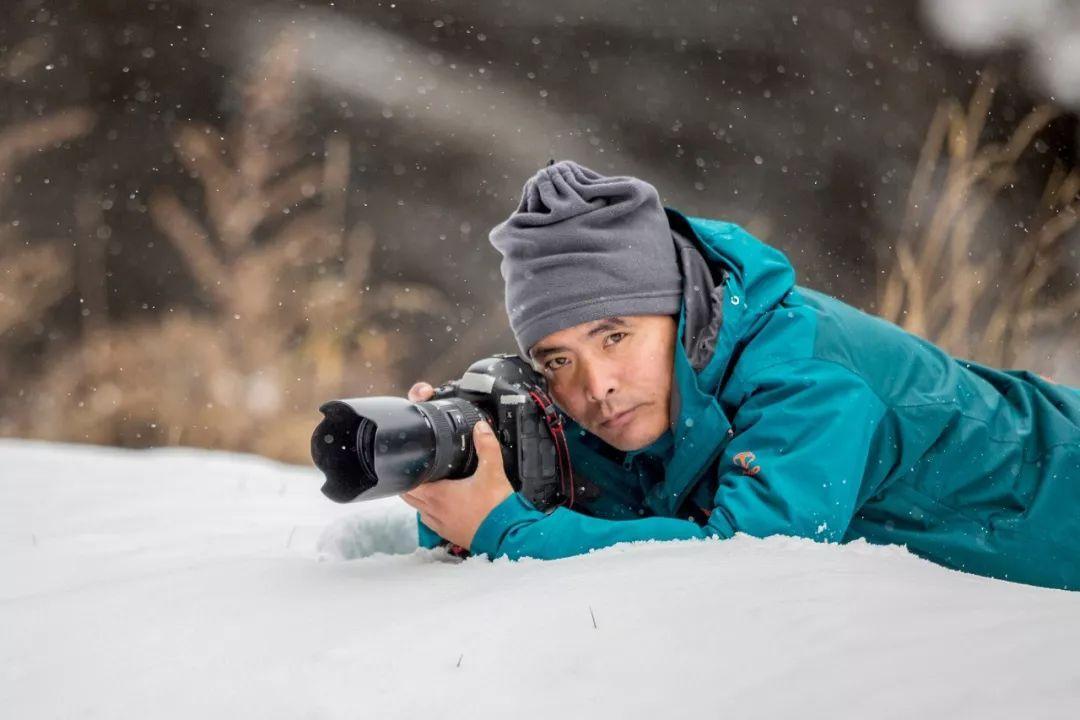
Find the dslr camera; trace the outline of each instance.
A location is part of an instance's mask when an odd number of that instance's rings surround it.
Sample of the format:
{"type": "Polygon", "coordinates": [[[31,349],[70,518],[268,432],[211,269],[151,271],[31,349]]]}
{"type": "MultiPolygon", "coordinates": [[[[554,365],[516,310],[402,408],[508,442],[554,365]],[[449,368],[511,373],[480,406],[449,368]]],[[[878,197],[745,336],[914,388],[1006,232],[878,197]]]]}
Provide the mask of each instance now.
{"type": "Polygon", "coordinates": [[[536,508],[546,512],[559,505],[570,506],[587,491],[585,487],[575,487],[562,416],[547,393],[543,378],[518,356],[501,354],[475,361],[460,378],[437,387],[431,400],[415,403],[399,397],[379,396],[332,400],[319,407],[324,416],[311,437],[311,452],[314,463],[327,478],[321,491],[332,500],[343,503],[379,498],[406,492],[426,482],[467,477],[475,472],[478,457],[471,438],[474,425],[482,419],[488,422],[500,442],[505,472],[515,490],[521,492],[536,508]]]}

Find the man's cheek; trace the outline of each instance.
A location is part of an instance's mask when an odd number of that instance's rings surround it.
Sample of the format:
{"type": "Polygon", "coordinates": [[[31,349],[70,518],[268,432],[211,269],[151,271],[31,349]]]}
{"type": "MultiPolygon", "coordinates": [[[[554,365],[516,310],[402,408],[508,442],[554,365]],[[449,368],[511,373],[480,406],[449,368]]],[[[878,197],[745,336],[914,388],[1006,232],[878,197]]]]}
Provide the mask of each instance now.
{"type": "Polygon", "coordinates": [[[564,389],[549,386],[549,392],[555,404],[577,422],[581,423],[581,419],[583,415],[581,407],[572,394],[567,393],[564,389]]]}

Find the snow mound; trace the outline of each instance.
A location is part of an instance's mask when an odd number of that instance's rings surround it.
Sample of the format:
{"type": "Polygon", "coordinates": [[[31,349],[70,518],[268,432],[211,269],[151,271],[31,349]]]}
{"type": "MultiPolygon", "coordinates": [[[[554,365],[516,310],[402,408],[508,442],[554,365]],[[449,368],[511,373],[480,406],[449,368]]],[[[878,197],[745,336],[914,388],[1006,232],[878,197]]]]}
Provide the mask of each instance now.
{"type": "Polygon", "coordinates": [[[6,717],[304,718],[701,717],[976,717],[1075,717],[1080,704],[1080,595],[967,576],[923,562],[899,548],[825,545],[787,538],[626,545],[559,562],[456,560],[439,551],[415,551],[414,513],[397,499],[338,507],[320,496],[318,473],[250,457],[188,450],[130,451],[0,440],[0,696],[6,717]]]}

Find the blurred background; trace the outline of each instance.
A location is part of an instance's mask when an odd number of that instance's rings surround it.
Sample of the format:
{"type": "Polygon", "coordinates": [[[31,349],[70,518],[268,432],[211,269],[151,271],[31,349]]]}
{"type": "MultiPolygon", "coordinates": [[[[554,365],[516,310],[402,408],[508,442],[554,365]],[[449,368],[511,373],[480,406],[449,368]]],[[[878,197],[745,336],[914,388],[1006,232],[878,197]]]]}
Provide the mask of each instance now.
{"type": "Polygon", "coordinates": [[[803,285],[826,291],[939,343],[957,355],[1004,367],[1022,367],[1080,386],[1080,123],[1080,4],[1071,0],[838,0],[630,3],[593,0],[395,2],[6,0],[0,38],[0,435],[141,447],[187,445],[252,452],[304,463],[319,404],[330,397],[403,393],[413,381],[457,378],[471,359],[514,348],[502,304],[502,280],[486,232],[514,209],[524,180],[551,158],[570,158],[604,173],[639,175],[659,187],[665,204],[695,215],[734,220],[790,255],[803,285]]]}

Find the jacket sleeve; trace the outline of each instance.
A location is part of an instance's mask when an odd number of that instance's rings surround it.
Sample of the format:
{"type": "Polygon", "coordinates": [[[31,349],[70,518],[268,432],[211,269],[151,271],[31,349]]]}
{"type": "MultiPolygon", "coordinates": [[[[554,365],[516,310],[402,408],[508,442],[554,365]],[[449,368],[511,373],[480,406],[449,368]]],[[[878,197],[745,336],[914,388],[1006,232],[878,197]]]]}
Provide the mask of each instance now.
{"type": "Polygon", "coordinates": [[[876,431],[886,407],[859,376],[834,363],[820,360],[801,360],[768,367],[746,381],[750,390],[734,416],[733,434],[719,462],[717,491],[708,524],[701,526],[688,520],[660,517],[625,520],[596,519],[561,507],[545,516],[518,494],[511,495],[488,514],[475,535],[470,551],[494,557],[555,559],[583,553],[622,542],[716,537],[727,538],[740,531],[760,538],[778,533],[839,542],[854,514],[876,431]]]}
{"type": "MultiPolygon", "coordinates": [[[[541,559],[557,559],[585,553],[622,542],[642,540],[671,540],[709,537],[710,533],[693,522],[666,518],[650,518],[626,521],[604,520],[561,508],[548,515],[537,510],[520,493],[513,493],[490,513],[478,529],[470,548],[472,554],[486,554],[491,558],[506,556],[515,559],[526,557],[541,559]]],[[[448,543],[420,520],[418,515],[418,547],[432,549],[448,543]]]]}
{"type": "Polygon", "coordinates": [[[423,523],[419,512],[417,512],[418,540],[418,545],[422,548],[433,549],[447,542],[433,530],[423,523]]]}
{"type": "Polygon", "coordinates": [[[816,359],[804,359],[768,366],[743,382],[751,389],[733,417],[733,435],[719,463],[718,484],[710,523],[758,537],[781,534],[840,542],[858,506],[864,478],[874,464],[886,462],[876,449],[875,438],[887,408],[861,377],[838,363],[816,359]]]}
{"type": "Polygon", "coordinates": [[[662,517],[653,517],[631,520],[611,520],[592,517],[561,507],[547,514],[536,509],[519,493],[514,493],[493,509],[478,528],[470,547],[472,554],[486,554],[491,558],[506,556],[511,559],[526,557],[542,559],[556,559],[582,554],[619,543],[649,540],[677,540],[709,537],[712,533],[708,526],[702,527],[691,521],[662,517]]]}

